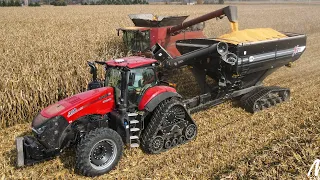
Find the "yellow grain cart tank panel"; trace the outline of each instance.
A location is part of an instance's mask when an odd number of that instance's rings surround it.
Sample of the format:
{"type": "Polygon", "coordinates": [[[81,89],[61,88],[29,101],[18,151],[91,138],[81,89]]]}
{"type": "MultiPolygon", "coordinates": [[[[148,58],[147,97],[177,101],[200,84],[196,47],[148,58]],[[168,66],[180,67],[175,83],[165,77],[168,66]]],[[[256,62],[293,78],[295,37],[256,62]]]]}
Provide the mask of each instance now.
{"type": "Polygon", "coordinates": [[[224,39],[220,41],[222,41],[234,44],[244,43],[262,41],[267,40],[278,39],[287,37],[287,36],[273,29],[269,28],[258,28],[256,29],[248,29],[237,31],[232,32],[228,34],[225,34],[219,37],[219,38],[224,39]]]}

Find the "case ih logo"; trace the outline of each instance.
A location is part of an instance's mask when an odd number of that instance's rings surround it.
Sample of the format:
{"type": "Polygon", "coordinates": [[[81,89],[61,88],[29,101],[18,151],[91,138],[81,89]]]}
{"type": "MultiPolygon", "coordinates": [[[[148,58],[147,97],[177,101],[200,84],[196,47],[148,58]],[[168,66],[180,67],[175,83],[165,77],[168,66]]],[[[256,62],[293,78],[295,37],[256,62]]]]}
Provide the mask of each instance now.
{"type": "Polygon", "coordinates": [[[75,114],[76,113],[80,111],[85,107],[83,105],[82,107],[78,108],[80,109],[74,108],[70,111],[69,111],[67,116],[68,118],[75,114]]]}
{"type": "Polygon", "coordinates": [[[73,109],[72,110],[68,112],[68,116],[66,117],[69,117],[76,113],[77,111],[77,109],[75,108],[73,109]]]}
{"type": "Polygon", "coordinates": [[[305,50],[306,46],[300,46],[298,45],[294,47],[294,51],[293,52],[292,57],[299,53],[301,53],[305,50]]]}

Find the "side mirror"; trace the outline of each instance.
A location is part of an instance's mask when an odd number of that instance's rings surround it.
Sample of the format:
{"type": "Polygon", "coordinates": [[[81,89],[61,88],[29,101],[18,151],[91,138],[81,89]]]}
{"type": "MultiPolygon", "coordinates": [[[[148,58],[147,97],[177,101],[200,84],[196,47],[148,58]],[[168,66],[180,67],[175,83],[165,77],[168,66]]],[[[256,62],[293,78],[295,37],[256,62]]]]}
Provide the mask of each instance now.
{"type": "Polygon", "coordinates": [[[133,86],[135,81],[135,73],[130,73],[129,78],[128,86],[133,86]]]}
{"type": "Polygon", "coordinates": [[[93,62],[89,62],[88,60],[88,64],[90,68],[90,74],[94,75],[93,76],[93,81],[96,81],[97,79],[97,69],[94,63],[93,62]]]}
{"type": "Polygon", "coordinates": [[[122,31],[122,28],[115,29],[117,30],[117,35],[120,36],[120,31],[122,31]]]}

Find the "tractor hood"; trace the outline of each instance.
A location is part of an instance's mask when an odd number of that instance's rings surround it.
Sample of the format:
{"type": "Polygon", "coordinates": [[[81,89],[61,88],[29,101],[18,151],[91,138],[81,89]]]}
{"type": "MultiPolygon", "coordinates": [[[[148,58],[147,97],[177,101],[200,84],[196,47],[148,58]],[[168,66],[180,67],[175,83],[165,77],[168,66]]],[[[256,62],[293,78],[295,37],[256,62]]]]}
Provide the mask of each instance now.
{"type": "Polygon", "coordinates": [[[70,123],[76,120],[80,117],[90,114],[105,114],[113,110],[115,104],[114,101],[114,89],[111,87],[103,87],[101,88],[95,89],[74,95],[49,106],[41,111],[39,115],[34,119],[32,123],[32,127],[36,127],[42,124],[51,118],[58,116],[62,116],[70,123]]]}

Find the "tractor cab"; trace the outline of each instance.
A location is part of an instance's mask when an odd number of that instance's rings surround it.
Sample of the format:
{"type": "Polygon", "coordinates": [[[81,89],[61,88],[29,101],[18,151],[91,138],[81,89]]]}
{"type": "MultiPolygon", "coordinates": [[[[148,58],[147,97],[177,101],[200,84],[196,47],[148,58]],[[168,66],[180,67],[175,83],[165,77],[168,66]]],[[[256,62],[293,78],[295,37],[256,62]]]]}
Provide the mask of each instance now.
{"type": "MultiPolygon", "coordinates": [[[[112,87],[114,90],[114,97],[115,101],[118,106],[128,107],[128,110],[132,109],[133,111],[137,110],[138,105],[141,100],[147,89],[159,84],[158,79],[156,73],[155,66],[156,60],[148,58],[135,56],[131,57],[127,57],[119,59],[116,59],[101,63],[102,64],[106,65],[105,79],[102,83],[93,78],[93,81],[89,85],[88,89],[94,89],[102,87],[112,87]],[[93,85],[91,84],[98,84],[99,85],[93,85]]],[[[92,70],[91,66],[91,72],[96,72],[96,69],[92,70]]],[[[94,73],[93,77],[97,77],[94,73]]]]}
{"type": "Polygon", "coordinates": [[[107,67],[104,85],[107,87],[114,87],[115,91],[115,99],[117,104],[122,104],[121,100],[126,101],[129,107],[137,107],[140,101],[142,96],[148,88],[152,87],[158,84],[158,79],[157,81],[156,73],[154,68],[154,64],[157,60],[147,58],[139,57],[127,57],[125,58],[112,60],[107,62],[107,67]]]}

